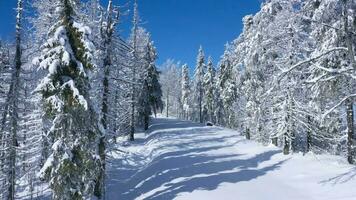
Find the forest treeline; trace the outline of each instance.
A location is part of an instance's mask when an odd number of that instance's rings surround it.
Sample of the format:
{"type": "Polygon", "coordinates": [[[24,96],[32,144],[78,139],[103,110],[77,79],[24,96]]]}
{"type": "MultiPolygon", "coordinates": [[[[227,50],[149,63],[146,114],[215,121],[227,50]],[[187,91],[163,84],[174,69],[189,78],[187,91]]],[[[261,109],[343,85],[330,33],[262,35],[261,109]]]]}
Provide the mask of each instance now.
{"type": "Polygon", "coordinates": [[[282,148],[284,153],[299,152],[330,153],[345,156],[350,164],[355,162],[355,144],[354,121],[356,89],[356,65],[355,61],[356,33],[356,2],[351,0],[270,0],[262,2],[261,10],[256,14],[245,16],[243,20],[243,31],[239,37],[225,46],[225,51],[215,68],[210,57],[206,58],[201,46],[198,53],[194,74],[190,75],[187,65],[180,66],[180,64],[171,60],[165,63],[161,77],[166,116],[173,115],[183,119],[192,120],[202,123],[209,122],[226,127],[236,129],[248,139],[253,139],[267,145],[271,143],[282,148]]]}

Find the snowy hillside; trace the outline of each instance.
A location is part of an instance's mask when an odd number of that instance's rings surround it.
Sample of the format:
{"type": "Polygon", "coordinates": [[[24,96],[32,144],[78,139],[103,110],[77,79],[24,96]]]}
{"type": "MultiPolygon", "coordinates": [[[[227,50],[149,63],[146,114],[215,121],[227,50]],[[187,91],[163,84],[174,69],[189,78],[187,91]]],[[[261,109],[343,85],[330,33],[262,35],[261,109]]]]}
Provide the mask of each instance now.
{"type": "Polygon", "coordinates": [[[186,200],[215,199],[234,200],[238,199],[249,200],[274,199],[305,200],[351,200],[356,198],[356,191],[354,187],[356,183],[356,168],[345,163],[341,157],[309,154],[304,156],[300,154],[283,155],[281,150],[275,147],[264,147],[257,143],[246,140],[235,131],[218,127],[207,127],[194,123],[172,119],[161,118],[155,119],[146,134],[142,133],[138,134],[136,142],[128,144],[125,140],[118,144],[118,148],[124,149],[125,153],[118,151],[110,154],[107,184],[107,199],[175,199],[186,200]]]}

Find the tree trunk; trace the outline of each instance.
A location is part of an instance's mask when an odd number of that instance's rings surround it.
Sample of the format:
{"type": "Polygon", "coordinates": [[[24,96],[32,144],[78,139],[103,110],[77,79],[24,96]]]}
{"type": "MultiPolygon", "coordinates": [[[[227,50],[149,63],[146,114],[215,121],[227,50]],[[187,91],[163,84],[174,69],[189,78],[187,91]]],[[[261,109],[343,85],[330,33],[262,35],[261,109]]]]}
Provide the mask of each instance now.
{"type": "MultiPolygon", "coordinates": [[[[354,130],[353,123],[354,125],[353,110],[353,101],[352,99],[348,99],[346,103],[347,115],[348,138],[347,142],[348,156],[348,162],[351,164],[355,163],[354,162],[354,154],[353,150],[354,130]]],[[[347,0],[343,0],[344,7],[343,10],[343,15],[344,29],[346,37],[346,44],[348,51],[348,55],[351,63],[353,67],[353,69],[356,69],[356,62],[354,57],[353,44],[352,35],[351,31],[347,30],[349,29],[348,20],[348,15],[347,0]]]]}
{"type": "MultiPolygon", "coordinates": [[[[103,133],[102,134],[99,141],[98,148],[98,149],[101,165],[98,177],[98,180],[96,180],[95,191],[94,189],[94,194],[98,199],[102,199],[104,191],[106,164],[106,138],[105,134],[107,133],[103,133]]],[[[109,78],[110,74],[109,67],[111,64],[110,59],[108,54],[104,61],[105,70],[104,74],[105,73],[103,81],[103,90],[102,111],[102,115],[101,122],[105,131],[106,132],[107,130],[108,124],[107,126],[108,107],[109,85],[109,78]]]]}
{"type": "Polygon", "coordinates": [[[251,139],[250,130],[249,128],[246,128],[246,132],[245,135],[247,140],[250,140],[251,139]]]}
{"type": "Polygon", "coordinates": [[[290,152],[290,142],[288,136],[289,138],[288,133],[290,131],[286,131],[288,132],[284,134],[284,146],[283,151],[284,155],[288,155],[290,152]]]}
{"type": "Polygon", "coordinates": [[[311,120],[311,116],[309,114],[307,117],[307,122],[310,127],[307,129],[307,135],[306,148],[306,152],[309,152],[311,147],[312,139],[311,133],[312,135],[311,126],[311,122],[312,124],[311,120]]]}
{"type": "Polygon", "coordinates": [[[22,6],[22,0],[18,0],[17,10],[18,16],[17,14],[16,29],[16,43],[15,62],[15,66],[14,71],[12,75],[12,79],[9,93],[9,101],[10,107],[9,105],[10,112],[9,112],[11,123],[11,129],[10,134],[11,132],[10,157],[10,163],[9,184],[9,189],[8,200],[15,200],[16,170],[16,153],[17,155],[16,149],[18,146],[17,136],[18,126],[18,107],[19,95],[20,73],[22,65],[22,61],[21,60],[22,56],[21,45],[21,28],[22,6]]]}
{"type": "Polygon", "coordinates": [[[354,125],[353,108],[353,102],[350,98],[346,103],[347,111],[347,126],[348,130],[347,139],[347,146],[348,154],[347,159],[350,164],[353,164],[354,162],[354,147],[354,128],[353,123],[354,125]]]}
{"type": "Polygon", "coordinates": [[[273,137],[272,140],[272,144],[277,147],[278,145],[278,137],[273,137]]]}
{"type": "Polygon", "coordinates": [[[130,130],[129,140],[132,141],[134,141],[135,125],[135,101],[136,89],[135,85],[136,79],[136,68],[134,65],[133,70],[132,90],[131,99],[131,111],[130,130]]]}
{"type": "Polygon", "coordinates": [[[145,115],[144,118],[144,129],[145,131],[148,130],[149,124],[149,115],[145,115]]]}
{"type": "Polygon", "coordinates": [[[169,90],[167,91],[166,100],[166,116],[168,119],[169,115],[169,90]]]}
{"type": "Polygon", "coordinates": [[[202,89],[200,89],[199,96],[199,122],[202,123],[203,123],[202,114],[202,98],[203,94],[202,89]]]}

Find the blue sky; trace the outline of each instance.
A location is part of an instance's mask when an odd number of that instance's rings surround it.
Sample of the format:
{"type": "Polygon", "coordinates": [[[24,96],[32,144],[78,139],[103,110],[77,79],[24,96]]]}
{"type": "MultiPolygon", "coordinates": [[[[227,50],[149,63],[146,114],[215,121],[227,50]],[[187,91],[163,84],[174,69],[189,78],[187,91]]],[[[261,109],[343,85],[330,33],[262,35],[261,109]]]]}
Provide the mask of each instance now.
{"type": "MultiPolygon", "coordinates": [[[[197,52],[200,45],[202,45],[207,56],[211,55],[216,64],[223,52],[225,43],[234,39],[241,33],[242,27],[242,17],[248,14],[253,14],[259,11],[261,0],[138,0],[141,23],[151,34],[157,48],[159,56],[158,64],[162,63],[167,59],[171,58],[182,63],[187,63],[192,69],[195,65],[197,52]]],[[[15,18],[15,10],[13,9],[16,5],[17,0],[0,0],[0,38],[9,40],[13,38],[15,18]]],[[[122,23],[119,28],[122,35],[127,38],[131,25],[131,11],[129,14],[122,17],[122,23]]],[[[133,0],[114,0],[114,3],[124,6],[129,1],[129,5],[123,8],[132,10],[132,6],[133,0]]],[[[108,0],[101,0],[105,6],[108,0]]]]}

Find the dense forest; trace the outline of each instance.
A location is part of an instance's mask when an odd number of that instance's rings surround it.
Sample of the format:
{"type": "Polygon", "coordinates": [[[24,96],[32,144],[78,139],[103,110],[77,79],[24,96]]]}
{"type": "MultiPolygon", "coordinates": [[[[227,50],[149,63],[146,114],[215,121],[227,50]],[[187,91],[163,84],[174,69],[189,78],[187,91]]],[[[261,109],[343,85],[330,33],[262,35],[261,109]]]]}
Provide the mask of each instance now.
{"type": "Polygon", "coordinates": [[[104,190],[106,152],[118,136],[127,135],[134,141],[135,126],[148,127],[149,116],[162,108],[159,73],[155,65],[157,54],[149,33],[139,25],[139,18],[136,3],[135,7],[132,32],[128,41],[121,38],[117,29],[120,19],[120,9],[110,1],[107,8],[102,7],[97,0],[93,0],[86,3],[74,0],[49,0],[33,1],[30,8],[27,1],[19,0],[17,5],[16,34],[15,44],[1,42],[1,164],[0,182],[2,199],[16,199],[25,192],[31,199],[41,195],[46,188],[42,185],[42,181],[47,182],[53,193],[53,199],[87,199],[93,194],[100,199],[104,190]],[[24,24],[30,23],[35,28],[30,32],[25,32],[24,24]],[[33,9],[35,15],[23,17],[23,11],[33,9]]]}
{"type": "MultiPolygon", "coordinates": [[[[125,137],[129,143],[135,141],[135,133],[148,130],[151,122],[158,114],[190,121],[229,128],[242,135],[248,140],[254,140],[266,145],[273,145],[282,149],[285,155],[297,152],[340,155],[353,165],[356,160],[354,122],[356,87],[356,0],[263,0],[259,13],[243,17],[243,30],[239,37],[225,45],[225,50],[216,67],[211,57],[207,57],[202,46],[198,49],[196,66],[183,65],[173,60],[168,60],[160,67],[156,66],[158,54],[150,34],[141,24],[137,1],[134,6],[130,38],[123,38],[120,34],[120,20],[128,8],[110,0],[106,8],[97,0],[17,0],[15,34],[12,41],[0,41],[0,199],[104,199],[108,152],[117,150],[117,139],[125,137]]],[[[125,151],[124,145],[119,151],[125,151]]]]}
{"type": "Polygon", "coordinates": [[[167,115],[173,115],[181,118],[201,122],[208,122],[235,129],[244,134],[247,139],[254,139],[266,145],[270,143],[282,147],[285,154],[293,152],[307,152],[311,151],[319,153],[326,152],[346,156],[349,163],[354,163],[355,159],[354,138],[354,99],[356,95],[355,75],[356,65],[355,60],[356,2],[345,0],[311,0],[301,1],[279,0],[270,0],[263,3],[258,14],[245,16],[243,20],[244,27],[243,32],[237,39],[225,45],[225,51],[215,68],[211,59],[205,57],[202,47],[200,47],[193,76],[190,76],[187,65],[181,66],[170,59],[164,65],[161,77],[164,103],[167,115]],[[180,81],[181,87],[175,84],[180,81]]]}

